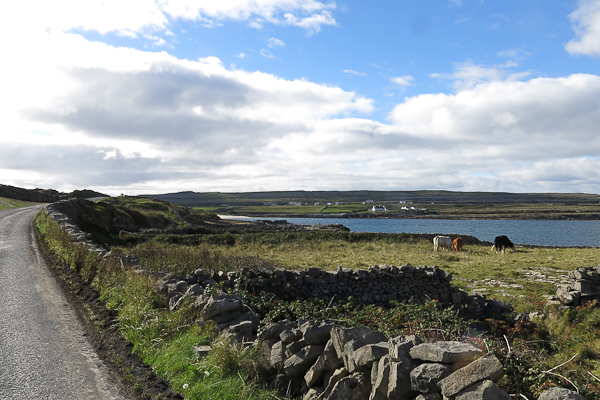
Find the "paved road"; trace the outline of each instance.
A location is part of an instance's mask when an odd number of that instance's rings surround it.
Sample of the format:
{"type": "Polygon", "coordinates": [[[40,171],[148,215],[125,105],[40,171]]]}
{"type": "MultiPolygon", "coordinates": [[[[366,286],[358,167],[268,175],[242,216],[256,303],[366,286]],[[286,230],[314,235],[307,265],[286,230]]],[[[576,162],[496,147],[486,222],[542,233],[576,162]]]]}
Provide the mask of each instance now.
{"type": "Polygon", "coordinates": [[[110,380],[105,368],[89,343],[82,327],[47,268],[38,250],[31,226],[32,219],[41,206],[0,210],[0,399],[5,400],[13,399],[108,400],[124,399],[114,383],[110,380]]]}

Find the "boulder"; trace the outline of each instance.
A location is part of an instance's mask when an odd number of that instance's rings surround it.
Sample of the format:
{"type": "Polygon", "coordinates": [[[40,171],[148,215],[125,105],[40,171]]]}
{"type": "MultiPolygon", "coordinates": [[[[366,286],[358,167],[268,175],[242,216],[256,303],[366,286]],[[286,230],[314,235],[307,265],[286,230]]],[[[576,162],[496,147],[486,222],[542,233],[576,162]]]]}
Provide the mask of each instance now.
{"type": "Polygon", "coordinates": [[[583,396],[571,390],[562,388],[555,387],[545,391],[539,396],[538,400],[586,400],[583,396]]]}
{"type": "Polygon", "coordinates": [[[213,318],[213,321],[218,325],[227,322],[232,321],[241,316],[245,313],[244,312],[239,310],[238,310],[224,314],[218,315],[213,318]]]}
{"type": "Polygon", "coordinates": [[[428,362],[441,363],[462,363],[471,360],[483,352],[470,344],[466,343],[451,341],[441,341],[434,343],[423,343],[413,347],[409,351],[410,355],[413,359],[417,359],[428,362]]]}
{"type": "Polygon", "coordinates": [[[332,328],[331,333],[331,339],[333,342],[333,344],[339,358],[343,360],[344,348],[345,344],[349,341],[357,337],[363,336],[371,331],[371,329],[364,327],[344,328],[336,326],[332,328]]]}
{"type": "Polygon", "coordinates": [[[286,357],[285,352],[287,344],[281,341],[277,341],[271,348],[270,362],[272,367],[277,370],[281,369],[284,361],[286,357]]]}
{"type": "Polygon", "coordinates": [[[299,351],[307,345],[304,341],[305,340],[300,340],[295,342],[289,343],[286,349],[285,353],[286,357],[289,357],[293,355],[299,351]]]}
{"type": "Polygon", "coordinates": [[[270,325],[261,331],[258,336],[258,340],[262,341],[271,339],[275,338],[279,338],[279,335],[285,330],[290,330],[298,327],[298,323],[294,321],[283,320],[270,325]]]}
{"type": "MultiPolygon", "coordinates": [[[[221,330],[228,329],[233,326],[236,326],[242,323],[247,322],[251,322],[252,331],[255,332],[257,331],[259,324],[259,318],[253,311],[249,310],[248,311],[240,315],[236,318],[232,320],[218,324],[217,329],[221,330]]],[[[227,313],[230,314],[232,313],[227,313]]]]}
{"type": "Polygon", "coordinates": [[[335,325],[331,323],[320,321],[322,322],[317,322],[307,321],[298,328],[302,332],[304,340],[309,344],[316,344],[321,345],[327,343],[330,339],[330,334],[332,329],[335,325]]]}
{"type": "Polygon", "coordinates": [[[326,344],[323,354],[325,363],[325,366],[328,371],[334,371],[343,366],[343,360],[339,358],[336,351],[331,338],[326,344]]]}
{"type": "Polygon", "coordinates": [[[387,342],[380,342],[382,343],[368,344],[357,349],[353,353],[348,355],[349,360],[348,364],[352,369],[348,368],[350,373],[367,371],[371,370],[372,364],[389,353],[388,344],[387,342]]]}
{"type": "Polygon", "coordinates": [[[442,395],[449,398],[454,396],[464,389],[480,381],[489,380],[495,381],[501,377],[503,373],[503,366],[493,354],[489,353],[451,374],[439,382],[438,386],[441,390],[442,395]]]}
{"type": "Polygon", "coordinates": [[[318,358],[316,362],[311,366],[305,375],[304,378],[308,387],[312,387],[321,382],[322,382],[324,376],[327,371],[323,354],[321,354],[318,358]]]}
{"type": "Polygon", "coordinates": [[[255,330],[254,325],[252,321],[243,321],[234,325],[229,326],[219,335],[224,339],[229,338],[235,341],[240,342],[249,342],[253,340],[255,330]]]}
{"type": "Polygon", "coordinates": [[[212,295],[207,299],[203,296],[198,297],[196,301],[203,305],[201,309],[201,316],[205,319],[211,319],[216,316],[236,311],[242,311],[244,308],[240,296],[236,295],[212,295]]]}
{"type": "Polygon", "coordinates": [[[306,394],[302,397],[302,400],[321,400],[322,398],[321,394],[323,393],[324,389],[322,386],[315,386],[310,388],[306,394]]]}
{"type": "Polygon", "coordinates": [[[287,329],[282,332],[281,332],[279,336],[282,341],[288,343],[290,343],[298,340],[302,338],[302,332],[298,329],[287,329]]]}
{"type": "MultiPolygon", "coordinates": [[[[351,374],[357,369],[355,362],[355,352],[362,347],[372,344],[385,342],[386,347],[385,352],[388,353],[387,344],[387,339],[383,333],[369,330],[369,332],[362,336],[356,337],[346,342],[344,346],[342,357],[345,366],[351,374]]],[[[370,369],[371,365],[370,363],[366,369],[370,369]]],[[[364,369],[364,365],[361,365],[362,369],[364,369]]]]}
{"type": "Polygon", "coordinates": [[[393,338],[389,341],[389,352],[391,360],[398,361],[406,358],[411,348],[422,343],[421,339],[414,335],[407,336],[400,336],[393,338]]]}
{"type": "Polygon", "coordinates": [[[387,398],[391,400],[406,400],[414,398],[417,393],[412,390],[411,385],[410,373],[414,366],[414,363],[409,359],[402,361],[390,361],[389,368],[389,380],[387,398]]]}
{"type": "Polygon", "coordinates": [[[387,396],[389,383],[390,364],[390,359],[389,355],[383,357],[377,362],[373,364],[371,374],[371,383],[372,387],[370,395],[369,400],[386,400],[387,396]]]}
{"type": "Polygon", "coordinates": [[[356,373],[346,377],[337,382],[328,396],[326,400],[363,400],[368,398],[371,389],[369,373],[356,373]]]}
{"type": "Polygon", "coordinates": [[[443,400],[441,393],[437,392],[432,392],[428,393],[422,393],[418,396],[417,396],[415,400],[443,400]]]}
{"type": "Polygon", "coordinates": [[[326,387],[322,397],[324,399],[328,399],[328,397],[331,392],[337,383],[342,379],[350,375],[346,368],[341,368],[337,370],[336,370],[325,384],[326,387]]]}
{"type": "Polygon", "coordinates": [[[455,400],[512,400],[512,397],[507,393],[501,389],[490,380],[484,380],[473,385],[465,389],[458,394],[455,398],[455,400]]]}
{"type": "Polygon", "coordinates": [[[411,386],[412,390],[424,393],[435,392],[439,392],[438,382],[451,374],[452,368],[450,364],[430,363],[425,363],[416,367],[410,372],[411,386]]]}
{"type": "Polygon", "coordinates": [[[295,354],[285,360],[283,364],[283,368],[287,376],[293,377],[304,376],[308,370],[315,362],[322,353],[325,347],[321,345],[308,345],[295,354]]]}

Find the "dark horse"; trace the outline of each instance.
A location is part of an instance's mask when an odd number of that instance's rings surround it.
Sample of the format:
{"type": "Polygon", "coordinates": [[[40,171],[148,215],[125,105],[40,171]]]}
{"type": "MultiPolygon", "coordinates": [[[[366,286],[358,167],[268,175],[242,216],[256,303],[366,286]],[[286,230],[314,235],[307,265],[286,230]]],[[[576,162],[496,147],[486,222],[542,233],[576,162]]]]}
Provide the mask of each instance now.
{"type": "Polygon", "coordinates": [[[505,253],[505,248],[509,247],[509,248],[513,249],[513,252],[515,250],[515,246],[510,240],[507,236],[501,235],[503,236],[499,236],[495,237],[494,242],[494,246],[491,248],[493,249],[495,248],[497,254],[500,250],[500,252],[505,253]]]}

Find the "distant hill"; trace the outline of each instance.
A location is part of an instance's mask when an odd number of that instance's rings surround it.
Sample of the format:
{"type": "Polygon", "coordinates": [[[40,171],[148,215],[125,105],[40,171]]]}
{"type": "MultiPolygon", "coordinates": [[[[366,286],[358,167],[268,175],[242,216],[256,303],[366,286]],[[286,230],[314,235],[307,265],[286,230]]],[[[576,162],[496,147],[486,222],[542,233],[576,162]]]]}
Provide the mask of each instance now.
{"type": "Polygon", "coordinates": [[[62,193],[52,189],[27,189],[6,185],[0,184],[0,197],[3,197],[23,201],[47,203],[64,199],[75,198],[111,197],[101,193],[86,189],[78,190],[68,193],[62,193]]]}
{"type": "Polygon", "coordinates": [[[461,192],[438,190],[404,191],[376,191],[364,190],[362,191],[283,191],[226,193],[216,192],[182,192],[167,194],[150,194],[141,196],[162,200],[189,207],[216,207],[225,205],[236,206],[246,206],[261,205],[265,203],[285,204],[292,202],[312,203],[319,202],[333,202],[354,203],[372,200],[377,204],[404,201],[416,203],[455,204],[500,204],[523,203],[558,203],[571,204],[600,203],[600,195],[594,194],[572,193],[518,193],[496,192],[461,192]]]}

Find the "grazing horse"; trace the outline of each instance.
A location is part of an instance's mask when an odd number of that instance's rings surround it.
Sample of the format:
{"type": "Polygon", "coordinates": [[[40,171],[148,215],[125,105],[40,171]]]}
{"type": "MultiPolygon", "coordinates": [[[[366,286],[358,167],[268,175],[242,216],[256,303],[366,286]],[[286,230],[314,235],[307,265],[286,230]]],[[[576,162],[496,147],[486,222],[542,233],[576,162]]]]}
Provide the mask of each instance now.
{"type": "Polygon", "coordinates": [[[503,254],[505,253],[505,249],[508,248],[515,250],[515,246],[510,240],[507,236],[502,235],[500,236],[495,237],[494,242],[494,246],[492,246],[492,250],[496,249],[496,253],[497,255],[499,251],[503,254]]]}
{"type": "Polygon", "coordinates": [[[447,236],[436,236],[433,238],[434,250],[436,253],[439,247],[441,247],[446,250],[450,250],[452,247],[452,240],[447,236]]]}
{"type": "Polygon", "coordinates": [[[463,241],[462,237],[458,237],[453,240],[452,247],[455,251],[460,252],[462,251],[463,241]]]}

